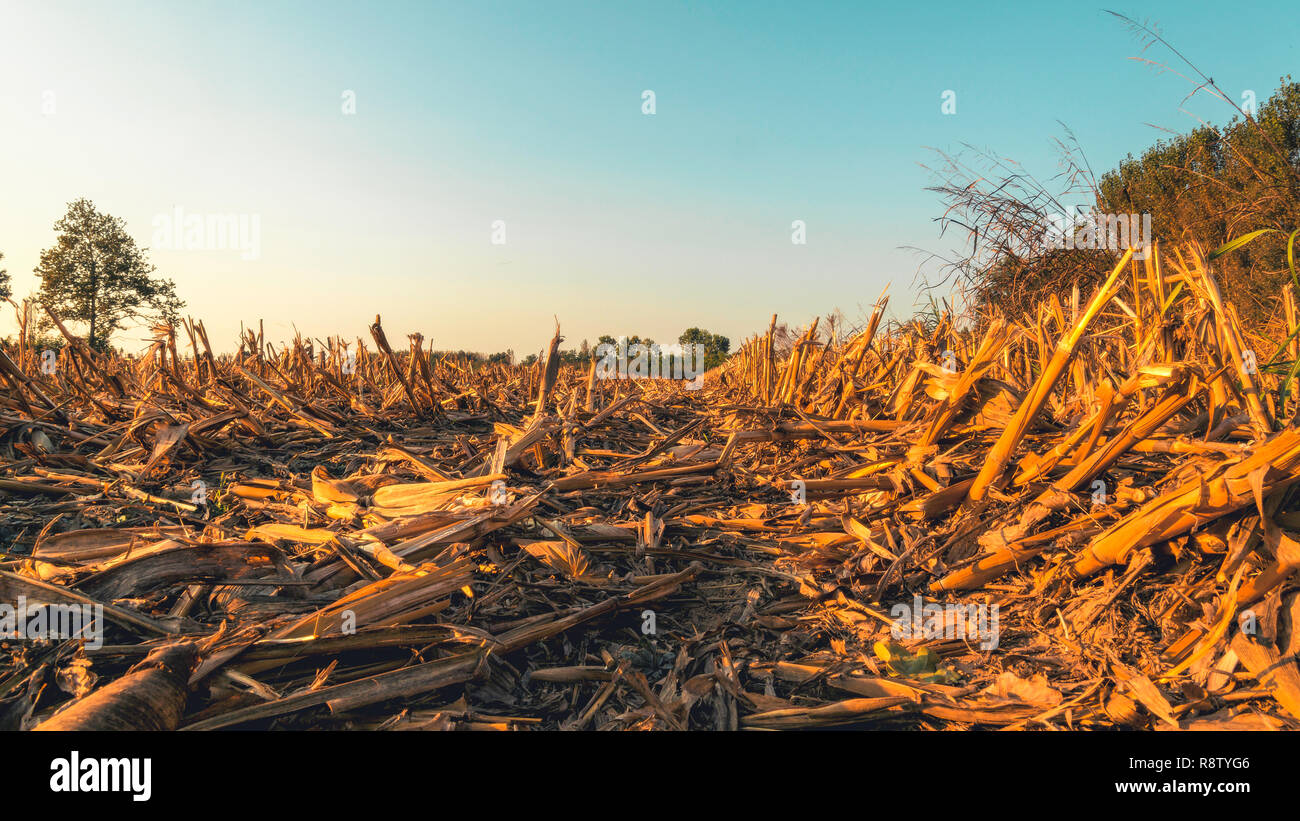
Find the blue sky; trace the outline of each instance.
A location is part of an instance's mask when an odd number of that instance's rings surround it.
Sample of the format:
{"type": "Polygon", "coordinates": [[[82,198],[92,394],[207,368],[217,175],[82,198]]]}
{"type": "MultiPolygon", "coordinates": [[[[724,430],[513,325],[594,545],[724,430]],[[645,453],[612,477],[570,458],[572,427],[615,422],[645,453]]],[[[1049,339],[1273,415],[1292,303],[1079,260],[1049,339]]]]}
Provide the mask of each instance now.
{"type": "MultiPolygon", "coordinates": [[[[1229,109],[1206,99],[1178,110],[1188,84],[1135,62],[1142,44],[1101,9],[1046,3],[593,3],[77,3],[7,1],[0,9],[0,243],[19,298],[36,290],[33,268],[67,202],[82,195],[124,220],[141,246],[152,246],[159,214],[257,214],[261,254],[246,260],[235,250],[152,248],[150,255],[221,349],[231,348],[240,323],[265,319],[268,337],[358,335],[380,313],[391,340],[418,329],[438,348],[532,352],[545,345],[558,315],[569,345],[607,333],[670,339],[694,324],[740,339],[764,326],[773,312],[795,325],[838,308],[856,319],[888,284],[895,308],[910,309],[918,257],[905,247],[948,248],[933,221],[941,207],[922,164],[966,142],[1014,159],[1041,178],[1056,173],[1060,120],[1073,129],[1098,173],[1158,139],[1163,128],[1186,132],[1201,118],[1223,123],[1229,109]],[[941,93],[956,91],[957,114],[941,114],[941,93]],[[793,220],[807,225],[807,245],[790,243],[793,220]],[[655,114],[642,114],[642,91],[655,91],[655,114]],[[355,91],[355,115],[342,113],[343,91],[355,91]],[[492,244],[492,224],[505,223],[505,244],[492,244]]],[[[1178,2],[1112,7],[1159,24],[1166,36],[1231,94],[1253,89],[1261,103],[1295,64],[1298,23],[1291,4],[1178,2]]],[[[141,335],[126,333],[118,342],[132,348],[141,335]]],[[[5,314],[0,335],[15,328],[5,314]]]]}

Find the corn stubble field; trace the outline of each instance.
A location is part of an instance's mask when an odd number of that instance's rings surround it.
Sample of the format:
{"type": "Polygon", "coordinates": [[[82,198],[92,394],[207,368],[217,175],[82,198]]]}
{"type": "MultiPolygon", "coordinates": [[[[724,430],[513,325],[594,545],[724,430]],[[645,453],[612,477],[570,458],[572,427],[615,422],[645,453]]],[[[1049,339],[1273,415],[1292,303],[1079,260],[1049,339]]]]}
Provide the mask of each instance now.
{"type": "MultiPolygon", "coordinates": [[[[395,353],[377,320],[350,374],[338,340],[275,351],[250,332],[233,358],[215,358],[200,324],[158,329],[150,353],[135,360],[94,352],[70,332],[55,373],[43,373],[40,351],[22,348],[0,356],[0,468],[0,601],[103,606],[104,639],[0,643],[0,727],[17,728],[654,729],[772,729],[844,726],[896,729],[1293,728],[1300,725],[1300,676],[1291,660],[1300,646],[1300,606],[1290,578],[1300,564],[1300,432],[1292,362],[1300,357],[1294,336],[1279,345],[1241,326],[1197,247],[1161,248],[1140,262],[1126,255],[1098,293],[1042,301],[1034,316],[883,323],[884,303],[852,337],[823,339],[812,325],[785,354],[769,332],[748,341],[695,392],[674,381],[596,380],[594,367],[467,365],[429,358],[418,335],[395,353]],[[918,602],[997,608],[997,646],[950,633],[899,638],[893,607],[918,602]]],[[[1285,297],[1283,338],[1298,327],[1294,294],[1285,297]]]]}

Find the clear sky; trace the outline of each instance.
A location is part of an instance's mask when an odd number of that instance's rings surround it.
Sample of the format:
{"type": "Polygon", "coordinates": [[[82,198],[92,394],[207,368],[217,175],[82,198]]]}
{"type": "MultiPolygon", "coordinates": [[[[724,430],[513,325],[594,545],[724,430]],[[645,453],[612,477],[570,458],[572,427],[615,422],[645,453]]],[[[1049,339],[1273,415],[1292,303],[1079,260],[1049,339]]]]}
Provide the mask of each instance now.
{"type": "MultiPolygon", "coordinates": [[[[1142,45],[1102,8],[1055,3],[571,2],[85,2],[0,0],[0,246],[18,298],[35,292],[34,267],[68,201],[83,196],[122,219],[221,349],[231,349],[241,321],[265,320],[269,338],[362,334],[378,312],[393,342],[418,329],[440,349],[538,351],[559,317],[569,347],[607,332],[669,340],[696,324],[738,340],[763,327],[773,312],[795,325],[838,308],[857,318],[889,283],[895,306],[911,307],[917,257],[904,246],[944,249],[934,221],[941,203],[928,191],[928,146],[953,150],[965,141],[1017,160],[1041,178],[1055,174],[1059,120],[1072,127],[1097,172],[1162,136],[1155,126],[1186,132],[1197,121],[1178,107],[1189,85],[1131,60],[1142,45]],[[157,217],[185,213],[258,215],[260,254],[247,260],[237,251],[155,247],[157,217]],[[807,244],[791,244],[792,221],[805,221],[807,244]],[[956,115],[940,113],[944,90],[956,92],[956,115]],[[643,114],[644,90],[655,92],[655,114],[643,114]],[[355,93],[355,114],[344,114],[344,91],[355,93]],[[505,244],[492,243],[497,220],[504,221],[505,244]]],[[[1166,37],[1231,93],[1251,88],[1262,102],[1296,66],[1299,19],[1291,2],[1180,2],[1108,7],[1159,23],[1166,37]]],[[[1210,102],[1189,105],[1192,114],[1223,123],[1230,111],[1210,102]]],[[[0,336],[16,327],[6,310],[0,336]]]]}

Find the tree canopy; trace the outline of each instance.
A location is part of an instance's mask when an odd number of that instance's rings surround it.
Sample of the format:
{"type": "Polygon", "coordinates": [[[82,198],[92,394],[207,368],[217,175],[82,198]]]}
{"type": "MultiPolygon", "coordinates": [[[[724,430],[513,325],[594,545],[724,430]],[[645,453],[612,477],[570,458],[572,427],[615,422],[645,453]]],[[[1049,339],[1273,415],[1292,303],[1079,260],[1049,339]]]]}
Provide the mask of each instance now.
{"type": "Polygon", "coordinates": [[[98,211],[90,200],[82,198],[68,204],[68,212],[53,226],[58,235],[54,246],[42,251],[35,272],[42,280],[37,298],[58,314],[61,319],[82,323],[88,327],[88,341],[93,348],[106,349],[112,335],[131,321],[175,322],[184,303],[176,296],[174,282],[153,276],[155,269],[127,231],[124,220],[98,211]]]}
{"type": "Polygon", "coordinates": [[[721,364],[727,357],[730,347],[730,342],[727,337],[712,333],[703,328],[693,327],[683,332],[679,337],[679,343],[684,345],[693,344],[704,344],[705,356],[705,369],[711,369],[721,364]]]}
{"type": "Polygon", "coordinates": [[[1216,259],[1215,273],[1225,296],[1234,302],[1243,320],[1263,325],[1276,315],[1279,291],[1290,276],[1286,258],[1287,236],[1300,226],[1300,84],[1283,77],[1280,88],[1255,111],[1222,127],[1206,125],[1151,146],[1137,157],[1131,155],[1096,180],[1072,135],[1057,144],[1064,150],[1058,188],[1038,180],[1015,165],[986,152],[978,157],[978,167],[941,152],[946,165],[937,172],[941,183],[929,189],[941,194],[946,204],[940,228],[958,230],[968,238],[954,258],[930,255],[941,262],[942,284],[955,274],[976,309],[993,306],[1013,314],[1031,310],[1046,293],[1067,291],[1076,284],[1085,290],[1100,284],[1122,253],[1108,243],[1064,248],[1050,241],[1044,229],[1055,219],[1069,216],[1067,205],[1074,199],[1093,201],[1096,219],[1140,218],[1150,215],[1150,239],[1157,242],[1196,241],[1209,250],[1261,228],[1274,230],[1235,253],[1216,259]]]}
{"type": "Polygon", "coordinates": [[[1204,126],[1169,140],[1162,140],[1135,158],[1131,155],[1100,179],[1099,208],[1110,213],[1152,213],[1152,232],[1156,240],[1197,240],[1213,248],[1256,229],[1271,228],[1278,231],[1216,261],[1216,276],[1245,319],[1264,320],[1274,311],[1281,286],[1289,277],[1286,261],[1286,235],[1300,227],[1300,85],[1287,78],[1251,119],[1235,119],[1225,127],[1204,126]]]}

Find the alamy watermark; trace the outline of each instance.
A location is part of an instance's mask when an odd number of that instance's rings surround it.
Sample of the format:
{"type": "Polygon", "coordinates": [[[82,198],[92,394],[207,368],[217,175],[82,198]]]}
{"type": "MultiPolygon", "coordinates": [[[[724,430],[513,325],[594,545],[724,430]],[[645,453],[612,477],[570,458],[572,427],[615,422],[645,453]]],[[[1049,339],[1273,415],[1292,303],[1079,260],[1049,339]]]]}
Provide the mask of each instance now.
{"type": "Polygon", "coordinates": [[[488,497],[491,504],[500,506],[510,503],[510,495],[506,483],[502,480],[493,480],[491,484],[488,497]]]}
{"type": "Polygon", "coordinates": [[[148,801],[151,797],[151,758],[109,758],[81,757],[79,751],[73,749],[67,757],[56,758],[51,761],[50,768],[52,773],[49,784],[50,790],[57,793],[72,792],[119,792],[131,794],[133,801],[140,802],[148,801]]]}
{"type": "Polygon", "coordinates": [[[798,505],[807,505],[807,499],[806,482],[801,479],[795,479],[791,481],[790,490],[790,494],[791,504],[798,505]]]}
{"type": "Polygon", "coordinates": [[[1124,251],[1129,248],[1135,248],[1134,259],[1145,260],[1152,245],[1152,217],[1150,213],[1136,214],[1108,214],[1081,211],[1073,215],[1065,214],[1047,215],[1042,224],[1042,246],[1047,249],[1124,251]]]}
{"type": "Polygon", "coordinates": [[[1241,97],[1242,101],[1241,108],[1246,115],[1252,118],[1257,117],[1258,111],[1258,106],[1255,92],[1251,89],[1243,90],[1241,97]]]}
{"type": "Polygon", "coordinates": [[[103,646],[104,625],[103,606],[99,604],[37,604],[29,606],[25,596],[18,596],[16,605],[0,602],[0,639],[36,641],[45,640],[84,639],[88,648],[97,649],[103,646]]]}
{"type": "Polygon", "coordinates": [[[249,261],[260,259],[261,214],[236,213],[222,214],[186,214],[179,205],[170,213],[159,213],[153,219],[152,248],[166,250],[239,251],[242,259],[249,261]]]}
{"type": "Polygon", "coordinates": [[[978,640],[981,650],[995,650],[999,642],[999,605],[971,604],[952,604],[924,603],[920,595],[915,595],[912,604],[902,603],[892,606],[890,613],[895,622],[890,632],[896,640],[922,639],[926,640],[947,639],[978,640]]]}
{"type": "Polygon", "coordinates": [[[656,343],[648,345],[639,343],[628,346],[626,337],[621,337],[616,344],[602,343],[596,347],[596,377],[602,379],[671,379],[687,381],[686,390],[698,390],[702,385],[702,377],[705,371],[705,345],[698,343],[683,345],[678,343],[662,346],[656,343]]]}

